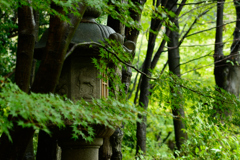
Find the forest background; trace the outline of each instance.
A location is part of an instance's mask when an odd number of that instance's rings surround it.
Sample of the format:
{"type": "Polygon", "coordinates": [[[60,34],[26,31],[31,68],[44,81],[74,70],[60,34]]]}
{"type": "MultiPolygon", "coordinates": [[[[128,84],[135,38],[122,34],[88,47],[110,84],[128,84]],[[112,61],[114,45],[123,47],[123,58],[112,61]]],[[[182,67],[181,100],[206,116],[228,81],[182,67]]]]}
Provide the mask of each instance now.
{"type": "MultiPolygon", "coordinates": [[[[62,24],[78,24],[86,6],[93,6],[103,9],[103,13],[98,22],[110,26],[119,33],[125,36],[125,40],[131,40],[137,43],[134,57],[126,57],[115,49],[110,50],[114,55],[112,59],[117,63],[120,59],[120,64],[132,69],[132,78],[130,82],[123,81],[130,84],[127,94],[119,94],[129,99],[127,108],[120,111],[119,116],[115,116],[116,110],[106,116],[110,109],[98,115],[98,106],[105,105],[114,109],[124,103],[113,99],[97,101],[98,103],[95,112],[85,109],[81,116],[87,115],[101,119],[100,123],[107,124],[107,120],[111,119],[113,123],[122,120],[124,125],[122,129],[124,134],[122,144],[122,155],[123,159],[165,159],[169,158],[188,159],[196,158],[213,159],[239,159],[239,99],[239,26],[239,1],[176,1],[172,0],[166,1],[140,1],[134,0],[130,1],[103,1],[101,6],[96,0],[85,2],[79,7],[78,2],[73,0],[64,2],[55,0],[51,2],[23,1],[16,2],[2,0],[1,5],[1,23],[0,27],[1,49],[0,69],[2,77],[1,82],[1,131],[4,133],[1,138],[1,155],[10,152],[8,147],[13,145],[6,140],[11,134],[13,141],[18,141],[18,132],[10,130],[17,126],[23,127],[24,133],[35,133],[34,142],[36,153],[37,143],[37,134],[41,129],[49,133],[45,123],[49,121],[60,126],[65,126],[57,114],[51,117],[55,110],[69,118],[66,106],[70,107],[72,103],[52,94],[33,94],[37,93],[53,93],[59,76],[43,79],[39,78],[38,74],[47,74],[40,69],[48,65],[36,60],[36,70],[39,70],[34,81],[30,81],[33,58],[33,50],[35,42],[39,40],[46,28],[53,28],[62,24]],[[55,108],[46,115],[43,111],[36,115],[34,105],[41,102],[40,108],[46,109],[46,105],[55,108]],[[31,58],[26,62],[21,54],[25,46],[31,58]],[[27,76],[22,76],[20,67],[28,68],[27,76]],[[135,105],[147,111],[147,116],[140,110],[135,110],[135,105]],[[22,92],[6,78],[17,84],[19,88],[30,95],[22,92]],[[56,109],[60,102],[64,104],[62,109],[56,109]],[[25,131],[26,127],[33,128],[34,131],[25,131]],[[38,27],[31,26],[33,19],[38,27]],[[25,62],[27,66],[16,66],[25,62]],[[32,102],[23,102],[28,98],[32,102]],[[40,98],[47,100],[37,102],[40,98]],[[38,89],[39,84],[45,87],[38,89]],[[26,124],[21,118],[28,120],[26,124]],[[51,25],[51,20],[57,21],[51,25]],[[9,117],[19,117],[13,120],[9,117]],[[48,79],[55,79],[49,83],[48,79]],[[31,38],[23,38],[30,35],[31,38]],[[126,111],[134,111],[134,114],[126,111]],[[73,16],[68,16],[71,12],[73,16]]],[[[68,44],[68,40],[75,31],[71,31],[62,50],[58,51],[59,57],[66,55],[68,44]]],[[[84,124],[79,118],[75,123],[87,126],[91,123],[99,123],[87,118],[84,124]]],[[[78,107],[72,105],[72,109],[77,109],[81,106],[87,106],[85,102],[79,102],[78,107]]],[[[75,136],[84,135],[76,132],[75,136]]],[[[61,67],[55,69],[60,73],[61,67]]],[[[69,26],[60,25],[64,29],[69,26]]],[[[90,141],[92,137],[84,137],[90,141]]],[[[54,34],[58,31],[65,32],[59,28],[54,34]]],[[[54,65],[55,61],[48,61],[54,65]]],[[[63,63],[65,58],[60,58],[63,63]]]]}

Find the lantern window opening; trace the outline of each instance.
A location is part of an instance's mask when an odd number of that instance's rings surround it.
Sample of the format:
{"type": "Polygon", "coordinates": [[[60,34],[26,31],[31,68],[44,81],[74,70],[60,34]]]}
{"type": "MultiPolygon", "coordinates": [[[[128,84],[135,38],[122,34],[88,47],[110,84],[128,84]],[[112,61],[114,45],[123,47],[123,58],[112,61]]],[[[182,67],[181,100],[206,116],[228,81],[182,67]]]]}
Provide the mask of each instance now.
{"type": "Polygon", "coordinates": [[[104,73],[100,73],[102,74],[101,83],[101,98],[108,98],[109,93],[108,90],[108,82],[107,75],[104,73]]]}

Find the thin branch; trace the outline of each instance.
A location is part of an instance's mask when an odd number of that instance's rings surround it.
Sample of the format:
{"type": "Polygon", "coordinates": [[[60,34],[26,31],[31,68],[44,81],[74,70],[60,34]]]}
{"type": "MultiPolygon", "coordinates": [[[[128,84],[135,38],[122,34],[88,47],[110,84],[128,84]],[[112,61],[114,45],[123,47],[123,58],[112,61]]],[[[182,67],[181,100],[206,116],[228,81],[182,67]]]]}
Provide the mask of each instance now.
{"type": "Polygon", "coordinates": [[[201,56],[197,58],[195,58],[180,64],[177,66],[175,67],[179,67],[178,66],[186,64],[199,59],[209,56],[212,51],[209,52],[209,53],[203,56],[201,56]]]}
{"type": "MultiPolygon", "coordinates": [[[[216,96],[212,96],[208,94],[205,94],[200,91],[195,90],[191,88],[185,86],[180,83],[176,82],[175,80],[172,80],[170,81],[176,85],[180,85],[179,86],[192,92],[202,96],[214,99],[217,99],[216,96]]],[[[221,93],[219,92],[215,92],[220,95],[218,96],[220,97],[222,98],[220,98],[222,102],[225,102],[229,104],[229,103],[236,104],[233,102],[225,100],[221,97],[225,96],[221,93]]]]}
{"type": "Polygon", "coordinates": [[[12,72],[8,73],[4,76],[3,76],[6,80],[8,78],[15,73],[16,68],[14,68],[12,72]]]}
{"type": "MultiPolygon", "coordinates": [[[[191,12],[200,8],[201,8],[205,7],[209,5],[214,5],[215,6],[218,4],[214,2],[210,2],[212,3],[207,3],[203,5],[196,7],[192,9],[191,10],[184,13],[179,17],[179,19],[186,15],[187,14],[191,12]]],[[[237,0],[234,0],[234,1],[225,2],[225,4],[234,2],[235,1],[237,0]]],[[[189,2],[188,4],[190,4],[189,2]]],[[[219,2],[218,1],[218,3],[219,3],[219,2]]]]}
{"type": "Polygon", "coordinates": [[[218,27],[221,27],[226,25],[229,24],[239,21],[240,21],[240,20],[235,20],[237,21],[231,21],[218,26],[217,26],[207,29],[200,31],[196,32],[186,36],[187,37],[189,37],[203,32],[208,31],[209,31],[218,27]]]}
{"type": "MultiPolygon", "coordinates": [[[[192,28],[200,17],[201,17],[211,10],[213,7],[211,7],[209,8],[199,15],[198,14],[198,18],[197,16],[194,21],[189,28],[188,31],[187,31],[179,42],[178,46],[174,48],[172,46],[171,49],[173,49],[178,48],[182,43],[184,39],[185,39],[187,35],[191,30],[192,28]]],[[[164,45],[165,47],[165,42],[167,41],[163,40],[158,50],[153,59],[151,68],[153,69],[156,65],[156,59],[158,59],[163,51],[164,45]],[[156,54],[159,52],[160,52],[160,54],[156,54]]]]}
{"type": "MultiPolygon", "coordinates": [[[[163,51],[164,52],[163,50],[166,42],[166,41],[167,40],[163,39],[160,45],[160,46],[155,54],[151,63],[151,69],[154,69],[163,51]]],[[[171,31],[170,29],[167,29],[166,34],[166,36],[169,36],[171,31]]]]}
{"type": "Polygon", "coordinates": [[[138,95],[140,88],[142,80],[142,75],[140,75],[139,81],[137,89],[134,100],[134,104],[137,104],[138,95]]]}
{"type": "MultiPolygon", "coordinates": [[[[167,40],[163,39],[160,45],[160,46],[154,56],[152,61],[151,62],[151,69],[154,69],[162,53],[165,45],[166,41],[167,40]]],[[[181,3],[182,5],[180,5],[175,13],[177,18],[178,14],[179,15],[184,5],[183,4],[187,3],[186,2],[186,0],[183,0],[181,3]]],[[[171,31],[172,30],[168,29],[166,31],[166,36],[169,36],[171,32],[171,31]]],[[[171,21],[175,21],[175,20],[171,18],[171,21]]]]}
{"type": "MultiPolygon", "coordinates": [[[[201,2],[191,3],[185,3],[184,5],[196,5],[201,4],[206,2],[209,3],[209,1],[199,1],[201,2]]],[[[176,4],[178,5],[182,5],[183,4],[176,4]]]]}
{"type": "Polygon", "coordinates": [[[168,132],[168,135],[165,137],[160,145],[160,147],[165,143],[170,136],[172,132],[168,132]]]}
{"type": "Polygon", "coordinates": [[[12,33],[12,34],[7,37],[9,38],[13,38],[17,36],[18,36],[18,32],[14,33],[12,33]]]}
{"type": "Polygon", "coordinates": [[[121,60],[114,52],[112,52],[106,48],[105,47],[106,51],[107,51],[114,55],[115,57],[116,58],[121,62],[126,65],[132,68],[138,72],[144,75],[148,78],[151,79],[156,80],[157,78],[150,77],[150,76],[140,70],[134,66],[121,60]]]}
{"type": "Polygon", "coordinates": [[[139,75],[138,71],[134,80],[133,86],[129,95],[128,98],[129,100],[131,98],[132,94],[135,89],[137,83],[138,73],[139,75]]]}
{"type": "Polygon", "coordinates": [[[198,70],[202,68],[204,68],[215,64],[213,63],[211,63],[211,64],[203,66],[196,68],[193,69],[183,73],[182,75],[181,73],[181,76],[190,72],[198,70]]]}
{"type": "MultiPolygon", "coordinates": [[[[210,44],[201,44],[187,45],[182,45],[178,47],[190,47],[204,46],[208,46],[217,44],[221,44],[219,43],[214,43],[210,44]]],[[[177,46],[173,47],[166,47],[169,49],[173,49],[177,48],[177,46]]],[[[232,41],[226,41],[222,43],[225,44],[233,41],[231,40],[232,41]]],[[[240,39],[236,39],[235,41],[239,41],[240,39]]],[[[167,49],[166,51],[168,51],[167,49]]]]}
{"type": "Polygon", "coordinates": [[[182,0],[182,1],[176,12],[175,13],[177,17],[180,13],[183,7],[186,2],[186,0],[182,0]]]}
{"type": "MultiPolygon", "coordinates": [[[[167,60],[162,69],[159,75],[158,74],[158,79],[160,79],[160,77],[163,73],[165,69],[167,66],[169,60],[167,60]]],[[[155,86],[155,84],[152,84],[150,87],[150,89],[153,89],[155,86]]]]}
{"type": "Polygon", "coordinates": [[[185,23],[180,34],[178,35],[181,36],[183,34],[185,29],[187,25],[187,23],[185,23]]]}
{"type": "MultiPolygon", "coordinates": [[[[204,15],[212,9],[214,7],[211,7],[205,11],[199,15],[198,15],[197,19],[196,17],[193,23],[192,23],[188,30],[184,35],[180,41],[179,42],[178,46],[172,47],[168,47],[169,49],[167,51],[170,49],[175,49],[179,47],[180,47],[180,46],[184,40],[187,36],[187,35],[191,30],[192,28],[196,23],[199,18],[204,15]]],[[[164,52],[163,50],[162,52],[164,52]]]]}
{"type": "Polygon", "coordinates": [[[179,19],[183,17],[187,14],[194,11],[195,10],[199,9],[200,8],[207,7],[205,6],[214,5],[212,7],[216,6],[216,4],[213,5],[213,3],[207,3],[209,4],[202,5],[192,9],[191,10],[184,13],[179,17],[179,19]]]}
{"type": "Polygon", "coordinates": [[[94,45],[100,47],[104,49],[108,52],[112,54],[115,58],[117,58],[118,61],[124,64],[129,67],[130,67],[140,73],[144,75],[148,78],[151,79],[155,80],[158,78],[154,78],[149,76],[134,66],[130,64],[125,62],[118,57],[117,54],[116,54],[108,49],[107,47],[99,43],[95,42],[83,42],[81,43],[75,44],[67,53],[65,57],[65,60],[70,54],[71,56],[71,54],[77,47],[89,45],[90,47],[90,45],[94,45]]]}
{"type": "MultiPolygon", "coordinates": [[[[114,53],[101,44],[94,42],[82,42],[84,43],[79,43],[74,45],[66,55],[65,58],[67,58],[74,50],[75,49],[80,46],[89,45],[95,45],[103,48],[107,51],[115,56],[119,61],[132,68],[135,69],[135,70],[143,75],[147,76],[150,79],[156,80],[160,79],[160,77],[158,78],[154,78],[150,77],[138,69],[131,65],[123,61],[114,53]]],[[[214,97],[206,95],[200,92],[187,87],[182,85],[183,84],[178,84],[178,83],[173,81],[173,83],[177,84],[181,87],[187,89],[188,89],[188,90],[203,96],[211,98],[215,98],[214,97]]],[[[213,63],[217,63],[227,59],[232,56],[236,56],[235,55],[231,55],[221,60],[215,62],[213,63]]],[[[189,72],[192,72],[190,71],[183,73],[185,74],[189,72]]],[[[205,67],[207,66],[204,66],[199,68],[198,69],[205,67]]],[[[209,64],[211,65],[213,64],[209,64]]],[[[209,66],[208,64],[207,67],[208,66],[209,66]]]]}
{"type": "Polygon", "coordinates": [[[167,61],[164,65],[160,73],[160,75],[163,74],[164,71],[168,63],[168,59],[167,61]]]}
{"type": "Polygon", "coordinates": [[[213,7],[210,7],[210,8],[206,10],[195,18],[194,22],[193,22],[187,31],[179,42],[178,47],[182,44],[183,40],[186,38],[188,34],[191,30],[199,18],[201,17],[211,10],[213,7]]]}
{"type": "MultiPolygon", "coordinates": [[[[193,69],[186,72],[182,74],[181,75],[181,76],[187,73],[200,69],[205,67],[210,66],[217,63],[221,62],[230,58],[231,57],[233,57],[239,54],[237,53],[238,54],[230,55],[229,55],[224,58],[220,60],[216,61],[213,63],[203,66],[196,68],[193,69]]],[[[219,67],[218,65],[217,67],[219,67]]],[[[212,51],[211,50],[211,52],[212,52],[212,51]]]]}

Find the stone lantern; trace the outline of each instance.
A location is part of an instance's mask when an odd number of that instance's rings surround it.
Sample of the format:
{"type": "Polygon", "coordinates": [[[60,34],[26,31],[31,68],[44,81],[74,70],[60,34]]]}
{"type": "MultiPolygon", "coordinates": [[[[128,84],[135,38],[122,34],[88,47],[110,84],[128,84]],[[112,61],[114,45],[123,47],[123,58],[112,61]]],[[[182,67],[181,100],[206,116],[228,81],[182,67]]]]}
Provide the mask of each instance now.
{"type": "MultiPolygon", "coordinates": [[[[73,101],[78,100],[84,99],[90,101],[94,98],[100,98],[108,96],[108,83],[103,81],[97,77],[100,73],[97,69],[92,62],[92,58],[96,58],[99,59],[99,46],[86,44],[79,47],[75,48],[71,55],[67,57],[64,63],[58,85],[55,92],[61,95],[65,95],[73,101]]],[[[98,160],[98,151],[99,147],[103,144],[103,138],[110,137],[113,133],[115,131],[104,126],[99,125],[94,127],[96,137],[92,143],[88,143],[80,138],[76,141],[71,139],[71,127],[67,127],[64,131],[60,131],[52,134],[58,138],[58,143],[62,150],[61,160],[98,160]]],[[[127,52],[133,52],[135,45],[128,42],[129,43],[123,44],[123,37],[115,32],[113,29],[107,26],[96,23],[95,18],[100,17],[100,12],[92,8],[87,8],[82,20],[78,27],[72,40],[69,49],[75,44],[86,42],[94,42],[99,43],[103,42],[110,37],[117,37],[116,40],[120,42],[127,52]]],[[[48,34],[47,30],[43,35],[41,39],[35,48],[35,53],[40,52],[46,45],[48,34]]]]}

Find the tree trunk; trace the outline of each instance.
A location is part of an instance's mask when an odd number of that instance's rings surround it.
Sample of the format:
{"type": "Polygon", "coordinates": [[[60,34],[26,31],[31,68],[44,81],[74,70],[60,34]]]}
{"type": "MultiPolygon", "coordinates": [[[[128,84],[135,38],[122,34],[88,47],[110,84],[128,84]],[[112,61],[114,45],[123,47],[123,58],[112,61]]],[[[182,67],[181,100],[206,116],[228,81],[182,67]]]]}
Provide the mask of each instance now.
{"type": "Polygon", "coordinates": [[[52,137],[48,134],[43,131],[40,131],[38,137],[38,146],[37,151],[36,160],[57,160],[57,139],[53,137],[52,137]]]}
{"type": "Polygon", "coordinates": [[[239,68],[240,60],[239,54],[240,48],[240,40],[239,42],[240,36],[240,20],[239,22],[240,16],[240,4],[239,6],[240,1],[239,0],[235,1],[234,2],[234,3],[236,11],[236,27],[233,35],[234,35],[233,43],[231,47],[231,51],[230,56],[231,60],[234,62],[234,66],[230,65],[229,68],[229,72],[227,82],[225,87],[223,88],[230,93],[236,95],[234,96],[239,97],[239,92],[240,86],[239,81],[240,83],[240,66],[239,68]]]}
{"type": "MultiPolygon", "coordinates": [[[[57,84],[61,71],[64,60],[65,55],[76,29],[81,20],[86,8],[86,5],[82,3],[79,3],[79,10],[80,16],[74,16],[73,14],[69,14],[70,24],[61,20],[58,16],[50,16],[50,22],[49,33],[47,42],[44,55],[34,82],[31,91],[37,93],[50,93],[50,92],[54,93],[55,88],[57,84]]],[[[44,159],[52,159],[52,154],[55,153],[56,144],[54,140],[51,140],[51,138],[48,134],[40,133],[39,138],[40,144],[39,142],[38,150],[37,159],[42,159],[40,153],[44,155],[44,159]],[[55,144],[55,147],[51,147],[54,146],[55,144]]],[[[63,8],[56,5],[56,4],[52,3],[51,8],[55,10],[61,14],[65,14],[63,8]]],[[[44,131],[39,131],[42,132],[44,131]]]]}
{"type": "MultiPolygon", "coordinates": [[[[181,88],[175,88],[178,86],[174,85],[172,86],[171,87],[171,97],[172,97],[171,101],[173,117],[173,121],[175,133],[175,137],[176,145],[179,151],[181,149],[181,145],[183,144],[187,137],[187,134],[182,130],[185,129],[185,125],[182,119],[183,118],[185,117],[181,93],[178,90],[181,88]]],[[[171,31],[169,38],[168,47],[176,47],[178,48],[168,50],[168,62],[170,74],[171,77],[171,74],[178,76],[180,79],[180,58],[178,45],[179,37],[178,31],[171,31]]],[[[168,3],[167,8],[171,7],[173,4],[174,6],[171,10],[176,13],[177,7],[174,3],[176,3],[176,0],[169,0],[168,3]]],[[[176,18],[175,22],[174,20],[175,24],[179,29],[178,23],[178,21],[176,18]]]]}
{"type": "MultiPolygon", "coordinates": [[[[72,38],[86,8],[86,6],[81,3],[79,5],[79,11],[81,15],[81,16],[77,17],[72,14],[69,15],[70,23],[72,24],[68,24],[67,22],[61,20],[59,17],[55,16],[51,16],[50,18],[50,22],[49,33],[47,42],[45,50],[46,50],[44,54],[43,53],[43,58],[31,90],[32,91],[38,93],[45,93],[54,92],[56,86],[61,73],[62,66],[64,62],[64,58],[67,50],[72,38]]],[[[65,14],[63,8],[58,6],[53,3],[52,3],[50,8],[54,9],[61,14],[65,14]]]]}
{"type": "Polygon", "coordinates": [[[30,78],[32,67],[33,56],[35,44],[35,29],[36,25],[34,16],[32,8],[27,6],[23,6],[22,8],[18,8],[18,18],[19,26],[18,24],[19,29],[18,34],[18,42],[17,59],[15,77],[15,81],[21,90],[28,93],[28,92],[30,88],[30,78]]]}
{"type": "MultiPolygon", "coordinates": [[[[218,88],[217,89],[220,93],[220,88],[223,89],[228,92],[235,95],[237,97],[239,97],[239,91],[240,83],[239,85],[240,77],[240,68],[238,64],[240,63],[239,53],[240,49],[240,44],[238,39],[240,38],[240,32],[239,34],[240,26],[240,22],[238,21],[240,17],[240,11],[239,0],[235,1],[234,2],[235,7],[236,11],[236,27],[234,33],[234,37],[232,45],[230,54],[228,56],[224,56],[223,53],[222,33],[223,29],[223,18],[224,0],[218,0],[217,17],[217,25],[215,41],[215,50],[214,57],[215,65],[214,69],[215,81],[218,88]],[[231,63],[227,62],[229,61],[233,63],[231,63]]],[[[225,105],[220,102],[216,102],[215,108],[214,108],[219,115],[220,113],[221,120],[223,120],[231,117],[229,117],[232,113],[232,109],[228,107],[230,105],[225,105]],[[218,106],[222,107],[224,108],[219,108],[218,106]]]]}
{"type": "MultiPolygon", "coordinates": [[[[154,69],[160,56],[165,44],[165,41],[162,42],[152,61],[151,60],[153,54],[155,43],[156,37],[156,33],[158,33],[162,25],[160,20],[152,18],[151,23],[151,30],[155,31],[155,35],[151,32],[150,31],[148,43],[147,55],[144,62],[143,68],[143,72],[151,77],[151,72],[150,74],[149,69],[154,69]]],[[[137,126],[137,155],[138,153],[140,148],[144,153],[146,150],[146,140],[146,117],[139,115],[139,117],[143,119],[142,124],[138,123],[137,126]]],[[[142,79],[139,80],[142,81],[140,85],[140,91],[141,89],[139,103],[144,109],[147,109],[148,103],[149,87],[150,89],[149,83],[149,79],[144,75],[142,75],[142,79]]],[[[157,0],[155,5],[155,1],[153,1],[153,5],[155,6],[159,6],[161,2],[162,6],[170,5],[169,6],[171,7],[168,8],[172,9],[173,6],[176,5],[177,1],[171,2],[169,4],[167,0],[165,1],[159,1],[157,0]]],[[[181,11],[183,6],[182,5],[175,11],[176,15],[179,15],[180,11],[181,11]]],[[[187,0],[183,0],[182,3],[183,5],[186,1],[187,0]]],[[[168,35],[171,31],[167,31],[166,34],[168,35]]]]}
{"type": "MultiPolygon", "coordinates": [[[[155,43],[156,38],[161,26],[161,22],[160,19],[154,18],[152,18],[151,21],[151,30],[155,31],[157,33],[150,32],[149,35],[148,45],[147,54],[144,63],[143,67],[143,71],[146,75],[145,75],[142,75],[142,81],[140,87],[140,94],[139,105],[145,109],[146,111],[148,107],[148,100],[150,85],[149,78],[146,76],[147,75],[151,77],[151,71],[150,73],[151,66],[151,62],[154,49],[155,43]]],[[[138,115],[138,117],[143,121],[141,122],[137,122],[137,134],[136,132],[137,142],[136,155],[138,155],[141,150],[144,153],[146,153],[146,129],[147,117],[142,115],[138,115]]],[[[157,8],[160,4],[160,0],[157,0],[157,4],[154,4],[154,0],[153,2],[153,6],[155,6],[157,8]]]]}
{"type": "Polygon", "coordinates": [[[215,64],[214,71],[216,85],[220,88],[223,88],[224,83],[223,80],[224,79],[226,75],[224,75],[224,72],[225,66],[221,64],[225,62],[221,61],[224,58],[223,51],[222,34],[223,36],[222,30],[223,32],[223,25],[222,27],[223,22],[223,18],[224,0],[218,0],[217,9],[217,21],[216,26],[217,26],[216,30],[215,43],[214,60],[215,64]],[[220,63],[216,63],[219,61],[220,61],[220,63]]]}
{"type": "Polygon", "coordinates": [[[34,149],[33,142],[33,138],[32,138],[29,143],[26,150],[23,160],[35,160],[34,149]]]}
{"type": "MultiPolygon", "coordinates": [[[[215,64],[214,69],[215,80],[217,88],[215,89],[220,92],[221,92],[221,89],[225,89],[226,91],[227,87],[226,84],[228,80],[230,66],[226,63],[226,58],[223,54],[223,44],[222,40],[223,32],[223,16],[224,4],[224,0],[218,0],[217,3],[217,15],[216,30],[215,41],[214,60],[215,64]]],[[[215,115],[222,117],[219,119],[223,120],[223,116],[225,111],[227,116],[228,115],[230,114],[222,104],[223,103],[217,100],[215,101],[214,110],[214,116],[217,116],[215,115]]]]}
{"type": "MultiPolygon", "coordinates": [[[[15,76],[15,80],[20,89],[28,93],[30,86],[30,78],[32,66],[34,48],[35,46],[35,28],[36,26],[32,8],[28,6],[23,6],[20,8],[18,8],[18,41],[17,60],[15,76]]],[[[23,159],[28,143],[32,138],[35,131],[31,128],[23,128],[19,126],[14,122],[13,128],[10,133],[12,139],[12,143],[5,134],[2,134],[0,141],[0,159],[6,160],[23,159]]],[[[14,120],[10,117],[8,118],[13,120],[13,121],[17,121],[15,118],[14,120]]],[[[20,118],[22,117],[17,117],[20,118]]]]}
{"type": "MultiPolygon", "coordinates": [[[[160,57],[163,51],[166,41],[167,40],[163,39],[156,53],[155,54],[151,63],[151,69],[154,69],[155,68],[160,57]]],[[[164,6],[168,5],[168,9],[171,10],[176,4],[174,3],[177,3],[177,0],[175,0],[173,3],[172,1],[168,2],[168,0],[164,0],[162,3],[163,7],[164,6]],[[167,3],[172,3],[170,4],[167,3]]],[[[186,2],[186,0],[183,0],[177,9],[176,8],[174,12],[176,15],[177,18],[178,16],[182,10],[183,7],[186,2]]],[[[166,37],[167,35],[168,37],[171,32],[171,30],[167,28],[165,33],[166,37]]],[[[175,21],[175,17],[170,17],[169,19],[174,22],[175,21]]]]}
{"type": "Polygon", "coordinates": [[[110,140],[112,148],[112,155],[111,160],[120,160],[122,159],[122,155],[121,146],[124,133],[123,132],[121,129],[122,128],[117,128],[114,133],[110,138],[110,140]]]}
{"type": "MultiPolygon", "coordinates": [[[[133,3],[138,7],[140,12],[136,12],[136,11],[130,9],[130,15],[131,17],[134,21],[139,23],[140,25],[141,19],[141,15],[143,7],[146,1],[147,0],[132,0],[133,3]]],[[[130,40],[134,42],[135,44],[137,43],[137,39],[139,34],[139,30],[137,28],[127,27],[125,29],[125,36],[126,40],[130,40]]]]}
{"type": "MultiPolygon", "coordinates": [[[[24,158],[24,160],[35,160],[34,150],[33,139],[31,139],[27,147],[26,152],[24,158]]],[[[39,11],[34,10],[33,12],[34,14],[35,23],[36,25],[34,33],[35,31],[35,43],[39,42],[38,41],[39,33],[39,11]]],[[[33,59],[32,64],[31,71],[30,82],[30,86],[32,86],[34,80],[35,74],[35,69],[37,60],[35,59],[33,59]]]]}

